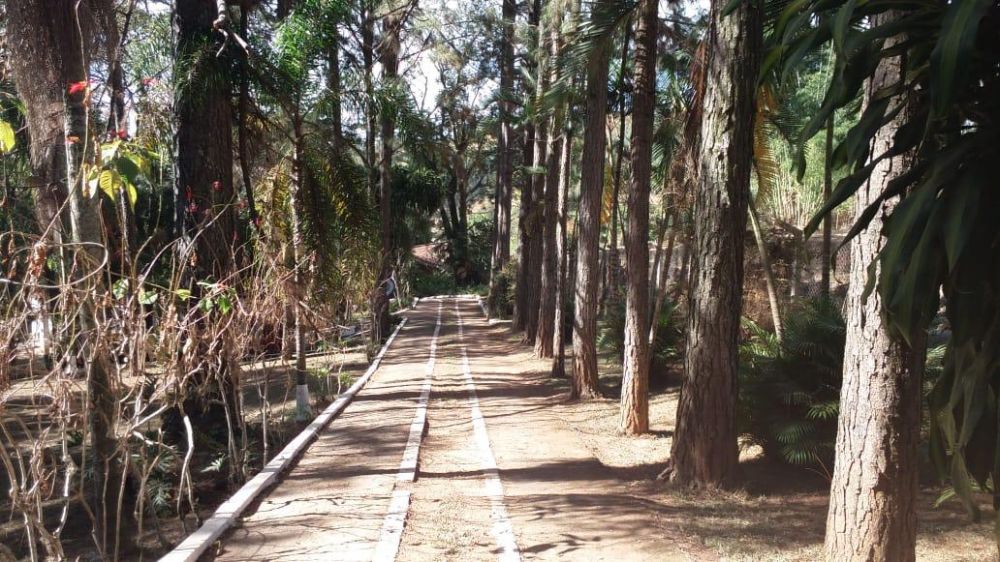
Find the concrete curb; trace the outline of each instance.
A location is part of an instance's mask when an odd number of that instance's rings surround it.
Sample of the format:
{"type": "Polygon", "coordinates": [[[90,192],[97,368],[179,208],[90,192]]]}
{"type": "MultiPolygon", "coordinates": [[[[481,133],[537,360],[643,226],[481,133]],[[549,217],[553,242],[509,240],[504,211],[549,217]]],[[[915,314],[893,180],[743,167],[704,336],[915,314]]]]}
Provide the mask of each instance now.
{"type": "Polygon", "coordinates": [[[257,497],[274,483],[278,476],[286,471],[295,459],[299,457],[323,429],[346,408],[378,369],[382,359],[399,332],[407,322],[408,318],[404,318],[383,346],[362,377],[332,403],[320,414],[256,475],[220,506],[208,520],[170,552],[160,558],[160,562],[194,562],[227,530],[231,527],[242,513],[257,497]]]}

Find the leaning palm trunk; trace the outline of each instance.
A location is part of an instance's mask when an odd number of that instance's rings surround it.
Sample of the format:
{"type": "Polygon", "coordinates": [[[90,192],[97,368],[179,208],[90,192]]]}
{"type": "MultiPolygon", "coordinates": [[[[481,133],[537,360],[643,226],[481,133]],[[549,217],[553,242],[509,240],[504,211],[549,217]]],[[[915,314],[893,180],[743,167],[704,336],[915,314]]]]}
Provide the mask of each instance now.
{"type": "Polygon", "coordinates": [[[676,431],[671,453],[671,479],[684,485],[707,486],[729,485],[734,481],[738,465],[736,418],[738,346],[742,301],[744,242],[752,160],[754,104],[762,32],[760,8],[756,3],[742,3],[729,15],[724,15],[724,0],[713,0],[707,50],[708,58],[699,150],[699,176],[696,185],[694,238],[684,379],[677,414],[676,431]]]}
{"type": "Polygon", "coordinates": [[[761,227],[759,217],[753,196],[748,201],[749,217],[764,274],[770,309],[776,337],[780,343],[783,339],[783,327],[779,305],[779,299],[777,291],[777,285],[761,227]]]}
{"type": "Polygon", "coordinates": [[[655,90],[657,19],[657,0],[641,0],[636,28],[635,85],[631,150],[632,178],[628,196],[628,227],[626,245],[627,270],[625,344],[619,430],[627,434],[640,434],[649,430],[648,389],[650,344],[648,335],[649,331],[649,209],[655,90]]]}
{"type": "MultiPolygon", "coordinates": [[[[846,338],[835,463],[827,522],[825,546],[826,559],[832,561],[911,561],[915,559],[916,511],[920,433],[921,382],[925,341],[919,341],[911,348],[891,337],[881,316],[882,304],[879,291],[866,291],[869,265],[875,261],[885,242],[881,234],[883,221],[895,202],[886,202],[864,230],[850,242],[851,266],[847,299],[846,338]]],[[[912,167],[912,153],[884,159],[873,170],[869,181],[856,192],[855,209],[859,215],[885,191],[887,184],[912,167]]],[[[899,81],[902,70],[899,59],[883,59],[867,86],[866,101],[899,81]]],[[[882,154],[891,148],[897,127],[907,119],[901,114],[888,123],[876,134],[870,154],[882,154]]],[[[895,14],[878,16],[889,22],[895,14]]]]}

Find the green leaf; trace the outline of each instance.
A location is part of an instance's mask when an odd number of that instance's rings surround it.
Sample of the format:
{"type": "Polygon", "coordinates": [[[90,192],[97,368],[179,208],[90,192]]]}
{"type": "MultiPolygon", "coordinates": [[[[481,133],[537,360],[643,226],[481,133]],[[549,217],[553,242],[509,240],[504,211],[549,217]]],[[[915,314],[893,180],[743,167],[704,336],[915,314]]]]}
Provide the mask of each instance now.
{"type": "Polygon", "coordinates": [[[180,300],[184,301],[188,300],[192,298],[192,291],[188,289],[182,289],[184,288],[175,290],[175,294],[180,300]]]}
{"type": "Polygon", "coordinates": [[[990,184],[990,171],[986,165],[980,163],[965,172],[957,182],[946,189],[948,210],[948,214],[944,228],[944,238],[949,270],[953,270],[957,264],[975,226],[980,204],[980,195],[984,190],[993,188],[990,184]]]}
{"type": "Polygon", "coordinates": [[[139,296],[139,303],[145,306],[149,306],[153,304],[158,300],[159,294],[154,291],[148,291],[144,289],[140,289],[139,296]]]}
{"type": "Polygon", "coordinates": [[[113,296],[117,299],[121,299],[125,297],[128,291],[129,287],[129,283],[128,279],[119,279],[113,284],[112,288],[112,292],[113,296]]]}
{"type": "Polygon", "coordinates": [[[14,148],[16,144],[16,136],[13,127],[7,121],[0,120],[0,152],[5,154],[11,152],[14,148]]]}
{"type": "Polygon", "coordinates": [[[126,182],[124,186],[125,191],[130,207],[134,209],[138,199],[138,191],[135,185],[130,182],[126,182]]]}
{"type": "Polygon", "coordinates": [[[122,189],[123,183],[120,174],[114,170],[102,170],[99,175],[98,182],[100,188],[107,196],[113,200],[115,199],[119,190],[122,189]]]}
{"type": "Polygon", "coordinates": [[[844,53],[845,37],[850,27],[853,14],[858,2],[857,0],[848,0],[838,11],[834,19],[833,30],[833,41],[837,53],[844,53]]]}
{"type": "Polygon", "coordinates": [[[963,89],[968,78],[969,68],[975,57],[974,52],[980,22],[993,3],[993,0],[958,0],[948,3],[940,35],[930,58],[931,79],[929,83],[933,109],[936,115],[941,116],[946,112],[957,92],[963,89]]]}

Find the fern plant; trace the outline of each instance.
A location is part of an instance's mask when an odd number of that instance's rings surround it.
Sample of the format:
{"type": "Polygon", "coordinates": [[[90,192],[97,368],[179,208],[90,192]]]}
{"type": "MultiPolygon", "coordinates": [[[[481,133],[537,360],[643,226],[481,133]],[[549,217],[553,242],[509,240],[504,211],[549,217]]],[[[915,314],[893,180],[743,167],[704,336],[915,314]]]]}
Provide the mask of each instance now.
{"type": "Polygon", "coordinates": [[[743,445],[761,445],[766,456],[782,459],[791,464],[828,466],[835,443],[845,336],[845,324],[838,305],[827,298],[798,302],[788,315],[783,342],[779,342],[775,334],[746,319],[744,324],[749,336],[741,347],[739,414],[738,422],[743,445]]]}

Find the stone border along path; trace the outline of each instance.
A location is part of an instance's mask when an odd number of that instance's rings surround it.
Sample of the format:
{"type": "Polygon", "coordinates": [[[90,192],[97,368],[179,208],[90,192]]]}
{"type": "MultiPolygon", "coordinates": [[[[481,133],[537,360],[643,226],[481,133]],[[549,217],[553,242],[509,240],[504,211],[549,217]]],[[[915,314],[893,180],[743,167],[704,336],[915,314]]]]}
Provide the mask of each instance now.
{"type": "MultiPolygon", "coordinates": [[[[463,374],[467,391],[476,443],[480,450],[480,462],[486,482],[486,495],[490,500],[493,523],[491,530],[499,548],[498,558],[499,562],[521,562],[521,557],[504,501],[504,491],[495,457],[492,450],[484,418],[480,406],[467,354],[467,346],[465,342],[463,321],[458,304],[459,300],[454,298],[454,310],[457,318],[458,340],[461,347],[461,357],[463,374]]],[[[482,308],[482,300],[479,303],[482,308]]]]}
{"type": "Polygon", "coordinates": [[[435,327],[430,345],[429,357],[426,365],[425,376],[415,414],[410,428],[410,432],[392,494],[388,512],[383,522],[378,544],[376,546],[373,562],[392,562],[397,555],[410,503],[412,491],[409,485],[416,480],[418,468],[420,446],[427,429],[427,409],[432,383],[432,376],[436,362],[437,343],[441,327],[441,321],[444,299],[439,300],[435,327]]]}
{"type": "Polygon", "coordinates": [[[367,383],[378,368],[385,354],[408,319],[404,318],[383,346],[362,377],[332,403],[320,414],[256,475],[244,485],[215,511],[213,515],[176,547],[161,558],[159,562],[195,562],[224,532],[230,528],[243,512],[260,494],[271,486],[280,474],[284,473],[290,466],[306,449],[323,429],[344,410],[367,383]]]}

